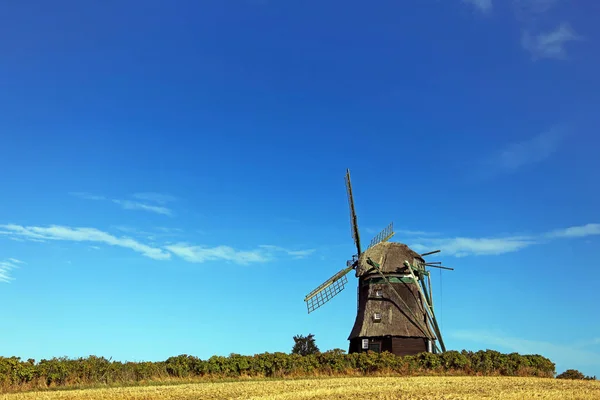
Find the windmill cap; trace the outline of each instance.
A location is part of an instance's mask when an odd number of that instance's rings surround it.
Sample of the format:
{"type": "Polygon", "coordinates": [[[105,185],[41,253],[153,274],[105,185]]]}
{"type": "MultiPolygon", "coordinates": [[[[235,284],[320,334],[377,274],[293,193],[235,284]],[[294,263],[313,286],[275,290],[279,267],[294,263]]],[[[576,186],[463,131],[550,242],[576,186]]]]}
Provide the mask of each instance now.
{"type": "Polygon", "coordinates": [[[367,261],[369,258],[380,265],[380,271],[383,273],[407,273],[407,263],[411,263],[414,265],[424,264],[425,260],[418,253],[411,249],[406,244],[395,242],[381,242],[362,253],[359,259],[356,275],[358,277],[365,275],[374,269],[367,261]]]}

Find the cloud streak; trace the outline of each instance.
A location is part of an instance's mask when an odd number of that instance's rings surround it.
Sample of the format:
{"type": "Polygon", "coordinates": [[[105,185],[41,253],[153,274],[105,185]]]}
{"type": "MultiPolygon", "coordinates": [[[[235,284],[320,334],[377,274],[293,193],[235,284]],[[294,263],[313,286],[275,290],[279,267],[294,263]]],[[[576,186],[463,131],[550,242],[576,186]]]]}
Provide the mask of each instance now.
{"type": "Polygon", "coordinates": [[[177,199],[173,196],[167,194],[152,192],[148,192],[144,193],[137,193],[131,196],[139,200],[161,204],[165,204],[167,203],[176,201],[177,199]]]}
{"type": "Polygon", "coordinates": [[[439,249],[445,254],[457,257],[461,257],[473,255],[498,255],[518,251],[537,243],[533,238],[516,236],[514,237],[492,238],[475,238],[461,237],[433,239],[417,239],[419,242],[411,244],[410,247],[419,252],[431,251],[433,249],[439,249]]]}
{"type": "MultiPolygon", "coordinates": [[[[510,0],[514,17],[521,28],[522,33],[520,41],[521,48],[530,53],[532,61],[545,58],[546,59],[563,60],[567,58],[566,43],[584,39],[574,31],[568,22],[555,20],[556,16],[565,14],[550,13],[551,10],[559,5],[560,0],[510,0]],[[548,26],[557,26],[552,30],[548,30],[548,26]]],[[[493,0],[462,0],[462,4],[466,4],[481,14],[491,15],[493,7],[493,0]]]]}
{"type": "Polygon", "coordinates": [[[15,279],[10,276],[10,271],[17,268],[21,265],[26,264],[22,261],[14,258],[9,258],[3,261],[0,261],[0,283],[9,283],[15,279]]]}
{"type": "Polygon", "coordinates": [[[478,11],[484,14],[490,14],[492,11],[493,6],[492,1],[492,0],[462,0],[463,2],[468,4],[472,6],[478,11]]]}
{"type": "Polygon", "coordinates": [[[189,262],[196,263],[203,263],[211,261],[227,261],[242,265],[247,265],[253,263],[263,263],[275,260],[279,252],[298,259],[304,258],[314,253],[316,249],[300,250],[291,250],[283,247],[272,245],[260,245],[257,249],[251,250],[239,250],[229,246],[224,245],[213,247],[194,245],[184,242],[165,246],[165,248],[174,254],[189,262]]]}
{"type": "Polygon", "coordinates": [[[48,227],[24,226],[9,224],[7,225],[0,225],[0,234],[7,235],[29,240],[66,241],[100,243],[130,249],[152,259],[163,260],[168,259],[172,256],[168,252],[160,248],[149,246],[129,237],[118,237],[94,228],[85,227],[81,228],[73,228],[64,226],[52,225],[48,227]]]}
{"type": "Polygon", "coordinates": [[[164,215],[171,216],[173,215],[172,210],[163,206],[151,205],[134,201],[126,200],[117,200],[113,200],[113,202],[119,205],[124,209],[129,210],[140,210],[154,213],[164,215]]]}
{"type": "Polygon", "coordinates": [[[70,192],[69,194],[76,197],[87,200],[101,201],[107,199],[103,196],[95,195],[90,193],[84,192],[70,192]]]}
{"type": "Polygon", "coordinates": [[[534,60],[545,58],[562,60],[567,58],[565,46],[569,42],[582,40],[583,38],[577,34],[575,32],[568,23],[562,22],[555,30],[548,32],[544,32],[532,35],[529,31],[525,31],[522,36],[521,43],[522,47],[529,52],[534,60]]]}
{"type": "Polygon", "coordinates": [[[136,201],[124,199],[109,199],[104,196],[96,195],[85,192],[71,192],[70,194],[79,198],[87,200],[100,201],[104,201],[108,200],[126,210],[139,210],[167,216],[172,216],[173,212],[170,208],[166,207],[165,204],[176,199],[172,196],[158,193],[138,193],[133,195],[133,197],[142,201],[136,201]]]}
{"type": "Polygon", "coordinates": [[[518,235],[502,237],[495,237],[474,238],[464,237],[442,238],[416,238],[409,246],[419,252],[425,252],[434,249],[440,249],[445,254],[457,257],[473,256],[496,255],[515,252],[519,251],[536,244],[542,244],[552,240],[575,238],[581,238],[591,236],[600,235],[600,224],[595,223],[591,223],[580,226],[575,226],[563,229],[559,229],[537,235],[526,236],[518,235]]]}
{"type": "Polygon", "coordinates": [[[268,257],[259,250],[244,251],[235,249],[229,246],[223,246],[209,247],[193,245],[186,243],[179,243],[166,246],[165,248],[186,261],[194,263],[203,263],[211,261],[230,261],[237,264],[246,265],[252,263],[260,263],[270,261],[268,257]]]}
{"type": "MultiPolygon", "coordinates": [[[[252,250],[240,250],[226,245],[212,246],[214,247],[190,244],[185,242],[163,245],[148,245],[130,237],[119,237],[95,228],[85,227],[72,227],[53,225],[47,227],[31,226],[24,226],[13,224],[0,225],[0,235],[30,241],[55,241],[88,242],[91,248],[98,250],[97,243],[129,249],[141,254],[146,257],[158,260],[169,260],[174,255],[186,261],[194,263],[203,263],[213,261],[226,261],[244,265],[255,263],[262,263],[274,260],[280,255],[301,259],[313,254],[315,249],[294,250],[274,245],[261,245],[252,250]]],[[[8,259],[4,264],[3,276],[7,279],[9,267],[13,267],[20,262],[15,259],[8,259]]]]}
{"type": "Polygon", "coordinates": [[[396,233],[394,234],[399,234],[409,236],[435,236],[440,234],[436,232],[431,232],[412,230],[398,230],[394,232],[396,233]]]}
{"type": "Polygon", "coordinates": [[[304,258],[314,253],[317,249],[295,250],[291,250],[283,247],[271,245],[261,245],[258,247],[268,251],[275,252],[280,252],[288,255],[298,259],[304,258]]]}
{"type": "Polygon", "coordinates": [[[560,0],[514,0],[513,3],[518,18],[523,19],[530,19],[540,14],[542,14],[548,11],[556,5],[560,0]]]}
{"type": "Polygon", "coordinates": [[[546,235],[550,238],[578,238],[596,235],[600,235],[600,224],[595,223],[591,223],[581,226],[575,226],[563,229],[550,232],[546,235]]]}
{"type": "Polygon", "coordinates": [[[535,136],[525,140],[511,144],[492,156],[490,162],[493,167],[501,172],[513,172],[527,165],[539,163],[544,161],[554,154],[558,149],[565,135],[563,130],[558,128],[553,128],[535,136]]]}

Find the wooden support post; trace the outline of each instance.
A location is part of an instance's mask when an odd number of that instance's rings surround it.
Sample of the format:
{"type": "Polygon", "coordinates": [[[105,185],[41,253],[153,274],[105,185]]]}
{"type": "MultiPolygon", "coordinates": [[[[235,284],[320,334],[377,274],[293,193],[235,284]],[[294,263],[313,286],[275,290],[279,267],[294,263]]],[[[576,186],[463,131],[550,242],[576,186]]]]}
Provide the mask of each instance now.
{"type": "Polygon", "coordinates": [[[442,351],[446,351],[437,322],[435,318],[435,315],[432,308],[429,303],[425,295],[421,286],[418,282],[416,277],[409,262],[405,260],[405,265],[409,268],[407,268],[413,278],[417,284],[417,287],[426,305],[427,305],[426,310],[426,314],[435,330],[435,332],[439,340],[442,351]]]}

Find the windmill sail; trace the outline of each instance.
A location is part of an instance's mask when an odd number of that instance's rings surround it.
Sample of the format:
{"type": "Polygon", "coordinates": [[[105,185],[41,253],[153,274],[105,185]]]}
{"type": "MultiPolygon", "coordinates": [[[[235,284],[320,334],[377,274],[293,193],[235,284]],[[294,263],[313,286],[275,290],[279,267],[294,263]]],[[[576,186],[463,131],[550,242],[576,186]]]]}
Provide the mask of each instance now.
{"type": "Polygon", "coordinates": [[[344,289],[347,282],[347,273],[354,269],[350,266],[342,270],[337,273],[319,286],[307,295],[304,300],[307,303],[308,313],[312,312],[330,300],[344,289]]]}
{"type": "Polygon", "coordinates": [[[388,226],[372,239],[368,248],[370,248],[382,242],[388,241],[395,233],[393,230],[393,223],[390,223],[388,226]]]}
{"type": "Polygon", "coordinates": [[[355,210],[352,189],[350,177],[350,172],[348,168],[345,176],[347,192],[350,211],[351,229],[352,236],[355,244],[357,248],[357,253],[360,257],[361,252],[360,239],[358,228],[357,219],[355,210]]]}

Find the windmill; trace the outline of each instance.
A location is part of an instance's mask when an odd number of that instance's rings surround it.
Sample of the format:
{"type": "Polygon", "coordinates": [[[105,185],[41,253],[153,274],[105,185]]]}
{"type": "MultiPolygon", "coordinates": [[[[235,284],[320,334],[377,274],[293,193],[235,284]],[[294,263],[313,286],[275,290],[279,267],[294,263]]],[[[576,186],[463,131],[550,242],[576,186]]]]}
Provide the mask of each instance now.
{"type": "Polygon", "coordinates": [[[451,270],[453,269],[442,266],[440,262],[426,262],[424,257],[441,252],[438,250],[419,254],[404,244],[389,241],[394,234],[392,223],[372,239],[367,249],[362,251],[350,177],[350,171],[347,169],[345,178],[350,212],[351,230],[357,252],[346,264],[346,268],[341,270],[307,295],[304,300],[310,313],[322,306],[343,290],[348,282],[347,274],[354,270],[358,281],[358,303],[356,320],[349,336],[349,353],[372,350],[378,352],[387,351],[399,355],[446,351],[434,311],[429,267],[451,270]]]}

